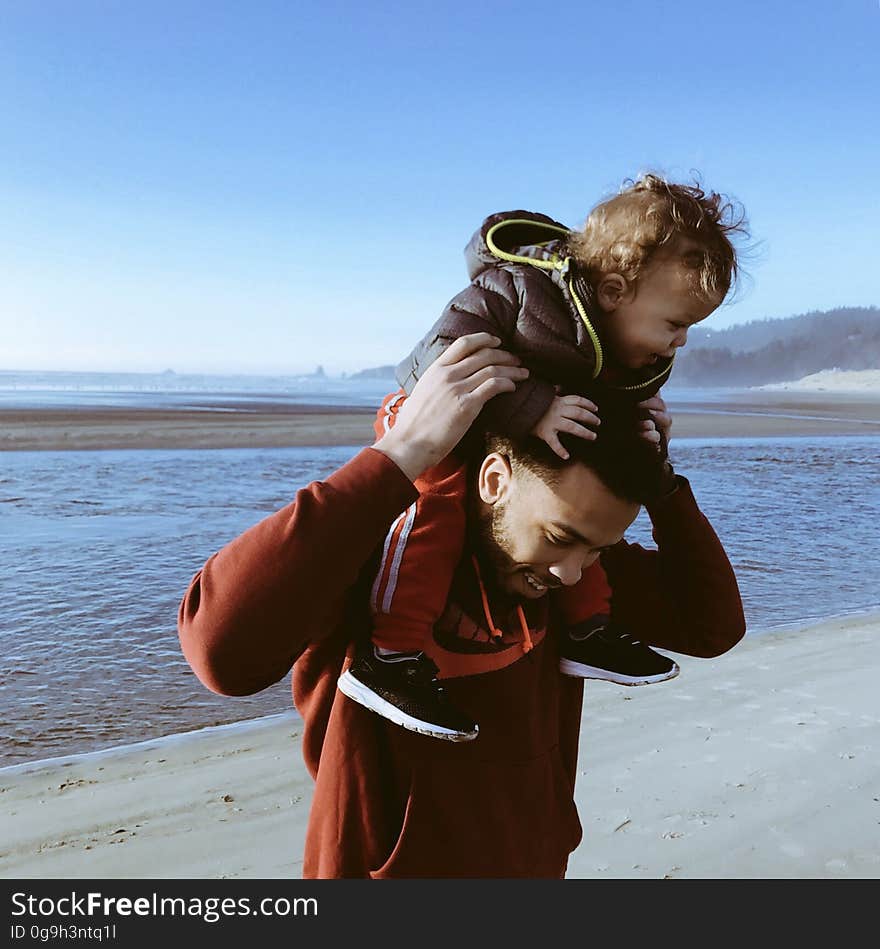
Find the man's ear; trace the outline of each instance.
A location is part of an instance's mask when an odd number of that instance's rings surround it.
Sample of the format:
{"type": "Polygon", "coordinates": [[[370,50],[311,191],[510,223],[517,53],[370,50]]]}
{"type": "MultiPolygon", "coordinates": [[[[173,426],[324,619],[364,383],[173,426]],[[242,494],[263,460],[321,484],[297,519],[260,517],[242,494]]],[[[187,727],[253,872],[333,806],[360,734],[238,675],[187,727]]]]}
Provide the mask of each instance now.
{"type": "Polygon", "coordinates": [[[623,303],[628,302],[634,295],[634,287],[621,275],[617,273],[611,273],[603,276],[600,280],[596,289],[596,295],[597,301],[602,310],[609,313],[613,312],[623,303]]]}
{"type": "Polygon", "coordinates": [[[478,490],[481,500],[488,504],[494,504],[503,499],[510,489],[512,474],[510,462],[506,456],[498,452],[491,452],[484,459],[480,467],[478,475],[478,490]]]}

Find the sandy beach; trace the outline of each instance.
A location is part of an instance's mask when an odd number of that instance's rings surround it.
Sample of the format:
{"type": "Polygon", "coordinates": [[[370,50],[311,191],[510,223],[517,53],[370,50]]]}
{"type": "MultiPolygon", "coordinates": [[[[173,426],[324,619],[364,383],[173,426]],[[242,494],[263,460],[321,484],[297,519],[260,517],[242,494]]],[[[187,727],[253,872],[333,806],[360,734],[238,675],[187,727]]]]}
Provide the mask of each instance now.
{"type": "Polygon", "coordinates": [[[376,410],[362,407],[298,406],[283,405],[278,407],[264,406],[258,411],[229,411],[218,405],[196,410],[183,409],[167,410],[118,408],[92,409],[24,409],[0,410],[0,450],[61,450],[251,448],[333,445],[366,445],[373,441],[372,425],[376,410]]]}
{"type": "MultiPolygon", "coordinates": [[[[86,409],[0,409],[0,450],[72,450],[281,447],[329,445],[366,445],[372,443],[374,410],[369,407],[265,405],[254,411],[232,411],[221,403],[207,403],[198,409],[163,410],[122,408],[86,409]]],[[[863,393],[754,390],[735,394],[729,402],[670,402],[674,420],[674,438],[711,437],[880,434],[880,391],[867,390],[863,393]]]]}
{"type": "MultiPolygon", "coordinates": [[[[577,794],[585,838],[569,862],[571,878],[878,878],[880,873],[880,723],[874,679],[880,669],[880,613],[825,621],[812,626],[751,636],[727,655],[712,661],[682,657],[682,675],[662,686],[628,689],[597,682],[587,683],[577,794]]],[[[0,770],[0,788],[5,824],[0,853],[0,876],[7,878],[298,878],[312,785],[301,761],[298,720],[291,714],[240,726],[226,726],[102,753],[0,770]]]]}
{"type": "Polygon", "coordinates": [[[814,392],[828,392],[852,394],[877,394],[880,390],[880,369],[844,370],[833,368],[810,374],[798,380],[768,384],[758,388],[769,391],[814,392]]]}

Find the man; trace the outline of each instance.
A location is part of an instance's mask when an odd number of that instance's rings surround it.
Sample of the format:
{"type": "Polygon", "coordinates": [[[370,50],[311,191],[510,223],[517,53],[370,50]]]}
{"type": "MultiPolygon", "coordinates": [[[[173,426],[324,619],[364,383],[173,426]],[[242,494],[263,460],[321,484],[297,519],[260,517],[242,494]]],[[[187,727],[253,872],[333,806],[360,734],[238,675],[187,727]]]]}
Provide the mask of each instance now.
{"type": "Polygon", "coordinates": [[[292,667],[294,700],[304,719],[303,754],[316,785],[306,842],[304,877],[561,877],[582,833],[573,797],[583,680],[559,674],[559,637],[564,635],[549,586],[576,582],[582,569],[601,552],[613,591],[612,618],[644,642],[695,656],[714,657],[733,647],[745,630],[735,577],[715,533],[697,507],[687,483],[664,463],[622,473],[603,461],[572,461],[549,470],[526,460],[517,447],[494,442],[476,463],[470,513],[472,540],[460,564],[427,661],[420,665],[425,689],[440,689],[481,723],[477,739],[463,744],[426,738],[385,721],[337,691],[337,681],[369,634],[368,598],[379,549],[390,525],[417,497],[412,481],[456,446],[490,397],[513,388],[526,372],[485,333],[458,339],[420,379],[393,429],[329,478],[301,490],[292,504],[261,522],[213,556],[194,579],[181,605],[179,625],[183,653],[206,686],[223,694],[251,694],[279,680],[292,667]],[[638,511],[633,492],[645,494],[660,550],[652,552],[619,540],[638,511]]]}

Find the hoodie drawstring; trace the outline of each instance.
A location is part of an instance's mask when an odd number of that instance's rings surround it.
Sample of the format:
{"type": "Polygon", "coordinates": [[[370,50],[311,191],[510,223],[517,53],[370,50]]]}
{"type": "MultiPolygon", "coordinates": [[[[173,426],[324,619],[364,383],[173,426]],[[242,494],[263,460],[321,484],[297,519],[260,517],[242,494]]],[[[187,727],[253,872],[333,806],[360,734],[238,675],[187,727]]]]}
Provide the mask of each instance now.
{"type": "MultiPolygon", "coordinates": [[[[494,640],[500,640],[503,636],[503,631],[495,625],[491,612],[486,591],[482,580],[480,568],[476,557],[472,554],[472,559],[478,582],[485,616],[489,629],[490,636],[494,640]]],[[[529,652],[533,647],[529,628],[521,605],[517,604],[516,609],[523,635],[521,647],[524,654],[529,652]]]]}

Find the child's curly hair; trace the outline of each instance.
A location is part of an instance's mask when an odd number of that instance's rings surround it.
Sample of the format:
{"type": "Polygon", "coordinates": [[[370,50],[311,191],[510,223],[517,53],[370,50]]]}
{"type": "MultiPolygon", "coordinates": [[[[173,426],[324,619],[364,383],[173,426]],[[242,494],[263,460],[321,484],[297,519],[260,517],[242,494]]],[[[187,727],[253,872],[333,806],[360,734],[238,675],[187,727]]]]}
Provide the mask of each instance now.
{"type": "Polygon", "coordinates": [[[581,266],[590,285],[595,288],[602,276],[617,272],[629,282],[636,282],[650,261],[662,250],[675,256],[682,238],[698,246],[682,249],[679,255],[683,264],[695,273],[694,290],[703,298],[725,297],[739,274],[736,249],[730,237],[748,237],[746,216],[741,205],[722,194],[704,191],[697,179],[692,185],[672,183],[653,173],[646,173],[634,180],[628,179],[618,194],[596,206],[590,213],[582,230],[572,231],[568,239],[569,252],[581,266]]]}

